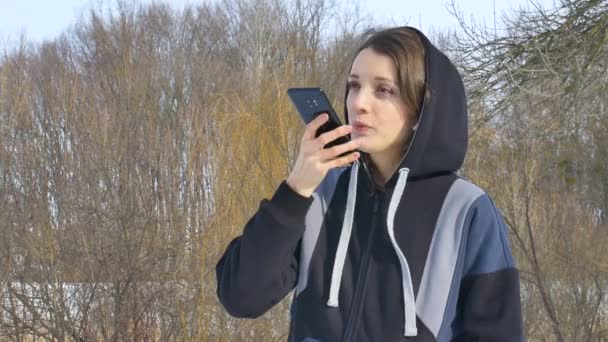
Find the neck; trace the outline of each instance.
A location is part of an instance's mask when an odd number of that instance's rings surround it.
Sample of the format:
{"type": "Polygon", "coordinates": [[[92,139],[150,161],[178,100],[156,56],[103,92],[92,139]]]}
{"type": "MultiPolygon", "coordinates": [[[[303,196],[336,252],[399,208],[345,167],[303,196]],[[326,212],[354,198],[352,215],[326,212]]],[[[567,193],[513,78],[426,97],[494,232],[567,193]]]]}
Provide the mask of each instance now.
{"type": "Polygon", "coordinates": [[[392,151],[388,151],[381,153],[376,153],[369,156],[373,163],[374,168],[373,174],[374,180],[379,186],[384,186],[386,183],[394,173],[398,167],[402,157],[402,153],[396,153],[392,151]]]}

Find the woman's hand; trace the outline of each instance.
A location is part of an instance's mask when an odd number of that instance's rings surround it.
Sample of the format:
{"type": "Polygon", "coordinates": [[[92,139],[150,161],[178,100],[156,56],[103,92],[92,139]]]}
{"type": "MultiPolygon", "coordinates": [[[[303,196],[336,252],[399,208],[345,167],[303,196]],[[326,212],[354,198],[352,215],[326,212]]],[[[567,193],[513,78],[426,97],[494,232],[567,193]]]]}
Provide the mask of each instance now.
{"type": "Polygon", "coordinates": [[[314,191],[324,178],[328,171],[334,168],[345,166],[361,157],[359,152],[354,152],[338,158],[338,156],[346,152],[357,149],[359,145],[357,141],[352,141],[326,149],[322,148],[327,144],[342,136],[349,134],[352,130],[352,126],[348,125],[344,125],[329,132],[327,132],[315,138],[316,132],[330,117],[325,113],[320,115],[307,125],[302,139],[299,154],[294,167],[286,181],[289,186],[296,192],[305,197],[310,197],[314,191]]]}

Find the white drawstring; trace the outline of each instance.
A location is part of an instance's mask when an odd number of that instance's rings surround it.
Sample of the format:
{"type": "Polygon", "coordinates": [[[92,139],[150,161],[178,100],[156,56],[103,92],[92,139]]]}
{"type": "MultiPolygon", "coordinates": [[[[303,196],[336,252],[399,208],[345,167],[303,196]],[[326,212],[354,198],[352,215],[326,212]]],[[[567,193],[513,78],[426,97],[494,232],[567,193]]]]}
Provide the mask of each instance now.
{"type": "Polygon", "coordinates": [[[327,304],[329,307],[338,307],[338,297],[341,281],[346,255],[352,231],[352,226],[354,215],[356,199],[359,162],[355,161],[351,169],[347,198],[347,204],[341,233],[337,249],[332,273],[329,298],[327,304]]]}
{"type": "Polygon", "coordinates": [[[409,266],[403,253],[397,243],[394,234],[394,220],[398,206],[403,196],[405,189],[409,172],[409,168],[403,168],[399,170],[399,178],[393,194],[392,194],[387,217],[387,225],[388,233],[400,263],[402,276],[402,281],[404,308],[404,336],[408,337],[417,335],[416,318],[416,308],[413,288],[409,266]]]}

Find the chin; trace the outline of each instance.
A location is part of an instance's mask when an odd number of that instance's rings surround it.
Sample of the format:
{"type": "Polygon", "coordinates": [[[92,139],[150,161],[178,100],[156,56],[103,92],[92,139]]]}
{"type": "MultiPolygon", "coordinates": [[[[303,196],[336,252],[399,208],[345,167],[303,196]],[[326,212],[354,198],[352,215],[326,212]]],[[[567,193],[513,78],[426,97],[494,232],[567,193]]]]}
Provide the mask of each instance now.
{"type": "Polygon", "coordinates": [[[368,154],[372,154],[377,152],[377,149],[370,145],[365,143],[363,143],[359,146],[358,150],[362,152],[364,152],[368,154]]]}
{"type": "Polygon", "coordinates": [[[372,139],[366,136],[353,136],[352,138],[357,140],[361,143],[358,149],[359,151],[364,152],[368,154],[373,154],[378,152],[382,150],[382,146],[378,146],[377,142],[376,142],[372,139]]]}

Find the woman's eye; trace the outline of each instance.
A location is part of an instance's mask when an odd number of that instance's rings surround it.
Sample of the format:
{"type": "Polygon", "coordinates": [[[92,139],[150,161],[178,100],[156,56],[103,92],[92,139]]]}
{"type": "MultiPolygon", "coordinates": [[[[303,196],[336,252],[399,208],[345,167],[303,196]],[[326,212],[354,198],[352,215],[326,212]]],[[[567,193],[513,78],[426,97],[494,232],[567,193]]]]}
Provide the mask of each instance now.
{"type": "Polygon", "coordinates": [[[385,87],[381,87],[377,89],[377,92],[381,94],[382,95],[389,95],[393,93],[392,89],[385,87]]]}
{"type": "Polygon", "coordinates": [[[351,81],[347,83],[349,88],[352,89],[358,89],[359,87],[359,83],[354,81],[351,81]]]}

